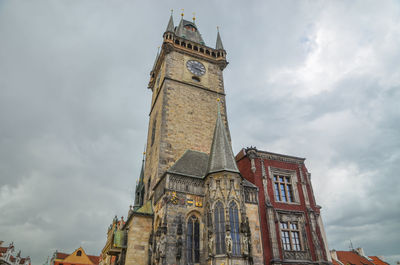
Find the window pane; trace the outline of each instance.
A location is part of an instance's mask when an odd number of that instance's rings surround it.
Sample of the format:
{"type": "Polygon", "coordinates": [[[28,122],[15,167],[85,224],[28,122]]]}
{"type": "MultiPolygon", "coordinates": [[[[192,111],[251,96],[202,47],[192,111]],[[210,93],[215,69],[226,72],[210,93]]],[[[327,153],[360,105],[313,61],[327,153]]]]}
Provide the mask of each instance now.
{"type": "Polygon", "coordinates": [[[284,181],[282,176],[279,176],[279,181],[282,182],[284,181]]]}
{"type": "Polygon", "coordinates": [[[232,239],[232,254],[235,255],[240,255],[240,240],[239,225],[238,210],[237,206],[235,202],[231,202],[229,210],[230,216],[231,235],[232,239]]]}
{"type": "Polygon", "coordinates": [[[191,219],[189,218],[187,225],[187,258],[189,262],[193,262],[192,255],[193,248],[192,243],[193,237],[192,239],[193,231],[193,224],[191,219]]]}
{"type": "Polygon", "coordinates": [[[200,251],[199,240],[200,242],[199,222],[197,219],[194,224],[194,262],[199,262],[200,251]]]}
{"type": "Polygon", "coordinates": [[[215,232],[216,250],[216,254],[224,254],[226,250],[225,245],[225,225],[224,208],[221,202],[218,202],[215,207],[215,232]]]}
{"type": "Polygon", "coordinates": [[[293,202],[294,200],[293,201],[293,196],[292,185],[288,184],[287,187],[288,196],[288,200],[289,202],[293,202]]]}
{"type": "Polygon", "coordinates": [[[279,188],[278,183],[275,183],[275,195],[276,201],[280,201],[279,190],[279,188]]]}
{"type": "Polygon", "coordinates": [[[285,190],[285,186],[284,184],[280,184],[281,190],[282,201],[284,202],[288,202],[287,201],[285,190]]]}

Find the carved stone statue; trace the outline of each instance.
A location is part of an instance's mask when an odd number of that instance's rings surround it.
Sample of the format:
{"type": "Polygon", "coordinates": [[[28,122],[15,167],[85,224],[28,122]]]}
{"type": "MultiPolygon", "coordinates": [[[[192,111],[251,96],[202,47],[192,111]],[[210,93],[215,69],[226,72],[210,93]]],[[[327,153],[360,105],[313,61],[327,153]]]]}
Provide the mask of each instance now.
{"type": "Polygon", "coordinates": [[[229,256],[232,252],[232,237],[231,239],[230,231],[228,231],[227,230],[225,239],[227,254],[229,254],[229,256]]]}
{"type": "Polygon", "coordinates": [[[176,245],[177,249],[177,259],[180,259],[182,255],[182,239],[179,235],[176,245]]]}
{"type": "Polygon", "coordinates": [[[208,255],[211,256],[213,255],[214,239],[214,238],[211,231],[209,231],[208,236],[208,255]]]}
{"type": "Polygon", "coordinates": [[[249,239],[247,235],[246,234],[242,234],[241,239],[242,247],[241,245],[243,255],[248,256],[249,254],[249,239]]]}

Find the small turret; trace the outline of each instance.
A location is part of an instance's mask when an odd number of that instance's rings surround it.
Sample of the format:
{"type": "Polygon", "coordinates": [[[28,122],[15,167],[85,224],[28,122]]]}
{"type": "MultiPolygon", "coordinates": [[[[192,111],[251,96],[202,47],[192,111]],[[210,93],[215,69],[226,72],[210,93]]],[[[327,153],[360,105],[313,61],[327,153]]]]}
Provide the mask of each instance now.
{"type": "Polygon", "coordinates": [[[172,32],[173,34],[174,30],[174,26],[173,17],[172,11],[171,9],[171,14],[167,27],[165,32],[172,32]]]}
{"type": "MultiPolygon", "coordinates": [[[[145,189],[144,180],[144,157],[143,155],[142,163],[141,172],[139,178],[138,184],[136,186],[135,195],[134,210],[138,209],[139,208],[143,205],[144,201],[144,193],[145,189]]],[[[144,155],[145,153],[142,154],[144,155]]]]}
{"type": "Polygon", "coordinates": [[[219,50],[224,50],[224,49],[220,35],[219,30],[218,28],[217,36],[216,45],[216,49],[219,50]]]}

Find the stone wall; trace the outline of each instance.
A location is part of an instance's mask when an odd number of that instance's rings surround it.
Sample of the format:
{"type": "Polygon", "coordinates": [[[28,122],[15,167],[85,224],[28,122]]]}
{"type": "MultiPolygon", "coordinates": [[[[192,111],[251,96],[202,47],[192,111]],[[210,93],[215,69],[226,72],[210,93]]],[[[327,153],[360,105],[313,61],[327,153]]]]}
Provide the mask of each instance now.
{"type": "Polygon", "coordinates": [[[152,228],[152,216],[143,215],[135,214],[129,221],[128,228],[129,226],[128,235],[127,250],[126,254],[125,265],[148,265],[148,243],[152,228]]]}

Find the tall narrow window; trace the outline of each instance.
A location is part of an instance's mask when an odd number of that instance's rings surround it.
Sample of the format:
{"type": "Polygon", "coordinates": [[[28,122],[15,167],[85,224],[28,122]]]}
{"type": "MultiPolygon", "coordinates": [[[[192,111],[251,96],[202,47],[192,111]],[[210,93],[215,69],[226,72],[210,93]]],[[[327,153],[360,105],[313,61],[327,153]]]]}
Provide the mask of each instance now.
{"type": "Polygon", "coordinates": [[[292,185],[289,176],[282,176],[274,175],[274,187],[275,197],[276,201],[283,202],[294,202],[293,191],[292,185]]]}
{"type": "Polygon", "coordinates": [[[232,201],[229,206],[229,213],[232,242],[232,254],[235,255],[240,255],[240,240],[239,225],[238,208],[236,203],[232,201]]]}
{"type": "Polygon", "coordinates": [[[225,241],[225,224],[224,207],[222,203],[221,202],[217,202],[214,211],[214,216],[215,234],[216,254],[223,254],[226,252],[225,241]]]}
{"type": "Polygon", "coordinates": [[[297,222],[282,222],[280,223],[281,231],[281,236],[283,248],[284,250],[301,251],[301,247],[300,236],[299,226],[297,222]]]}
{"type": "Polygon", "coordinates": [[[187,244],[186,242],[187,248],[187,260],[189,264],[192,263],[198,263],[200,259],[200,227],[198,218],[193,215],[188,219],[187,224],[187,244]]]}
{"type": "Polygon", "coordinates": [[[151,147],[153,144],[155,139],[156,127],[156,119],[154,119],[152,128],[151,141],[151,147]]]}

